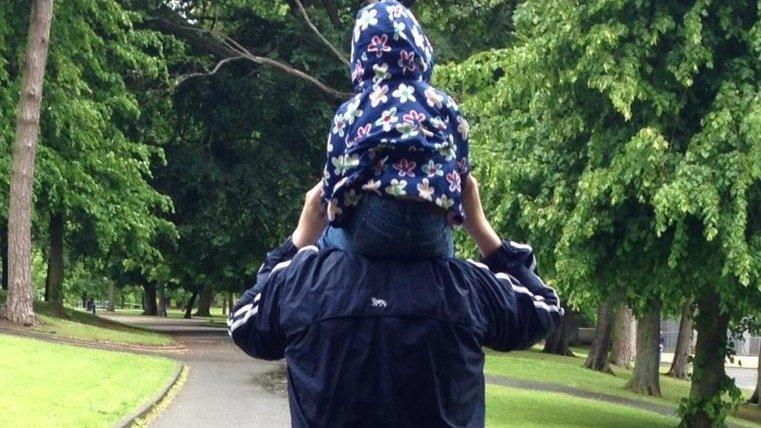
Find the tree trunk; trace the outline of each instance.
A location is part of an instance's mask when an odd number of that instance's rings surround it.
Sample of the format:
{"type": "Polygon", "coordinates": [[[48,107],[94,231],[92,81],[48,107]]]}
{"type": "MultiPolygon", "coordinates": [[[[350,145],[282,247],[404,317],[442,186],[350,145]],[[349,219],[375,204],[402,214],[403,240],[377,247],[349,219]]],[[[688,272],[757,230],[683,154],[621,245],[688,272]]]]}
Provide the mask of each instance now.
{"type": "Polygon", "coordinates": [[[152,283],[147,283],[143,285],[145,291],[144,306],[144,310],[143,315],[158,316],[158,309],[156,300],[157,294],[156,285],[152,283]]]}
{"type": "Polygon", "coordinates": [[[638,393],[654,396],[661,396],[659,379],[661,319],[661,299],[654,299],[649,305],[645,313],[638,319],[636,335],[636,356],[633,374],[627,386],[631,390],[638,393]]]}
{"type": "Polygon", "coordinates": [[[227,298],[228,296],[227,305],[228,309],[228,313],[231,315],[234,304],[234,294],[233,292],[229,292],[227,298]]]}
{"type": "MultiPolygon", "coordinates": [[[[115,312],[115,304],[116,286],[115,281],[111,280],[109,281],[108,290],[108,302],[107,311],[110,312],[115,312]]],[[[122,306],[123,308],[123,303],[122,306]]]]}
{"type": "Polygon", "coordinates": [[[227,305],[228,297],[230,293],[227,291],[226,290],[223,294],[222,311],[222,315],[227,315],[227,305]]]}
{"type": "Polygon", "coordinates": [[[165,285],[161,284],[158,288],[159,292],[159,301],[158,316],[167,317],[167,302],[165,285]]]}
{"type": "Polygon", "coordinates": [[[65,316],[63,304],[64,256],[64,243],[65,223],[64,214],[57,210],[50,213],[49,228],[49,235],[50,243],[47,276],[46,280],[48,299],[52,312],[58,316],[65,316]]]}
{"type": "Polygon", "coordinates": [[[695,319],[697,334],[691,388],[689,397],[692,405],[687,408],[683,416],[682,424],[694,428],[707,428],[721,425],[723,421],[717,420],[715,415],[719,414],[719,401],[715,400],[722,391],[722,384],[729,381],[724,370],[725,351],[727,344],[727,331],[729,323],[729,316],[720,311],[720,298],[715,289],[711,288],[701,295],[698,301],[698,310],[695,319]]]}
{"type": "Polygon", "coordinates": [[[622,304],[617,310],[615,315],[613,335],[613,342],[609,362],[620,367],[630,368],[631,363],[635,350],[636,324],[634,316],[628,305],[622,304]]]}
{"type": "Polygon", "coordinates": [[[683,305],[677,342],[673,360],[669,371],[666,375],[681,379],[686,379],[688,375],[689,357],[692,352],[693,323],[692,307],[693,303],[691,298],[683,305]]]}
{"type": "Polygon", "coordinates": [[[197,316],[206,317],[210,317],[210,309],[213,297],[213,293],[212,289],[210,285],[205,285],[202,290],[199,297],[197,310],[195,314],[197,316]]]}
{"type": "Polygon", "coordinates": [[[614,318],[613,301],[613,297],[607,299],[598,306],[595,336],[592,348],[590,350],[584,366],[592,370],[609,373],[612,373],[608,360],[608,355],[610,351],[612,343],[612,330],[614,318]]]}
{"type": "Polygon", "coordinates": [[[748,402],[750,403],[754,403],[761,407],[761,400],[759,396],[759,390],[761,386],[761,351],[759,354],[757,365],[757,379],[756,386],[754,392],[752,396],[748,402]]]}
{"type": "Polygon", "coordinates": [[[39,130],[40,114],[44,77],[49,45],[50,30],[53,13],[53,0],[33,0],[27,42],[24,78],[17,116],[15,145],[13,153],[8,218],[9,289],[4,316],[13,323],[29,326],[36,324],[36,318],[33,308],[33,287],[31,273],[31,232],[32,198],[36,149],[39,130]]]}
{"type": "Polygon", "coordinates": [[[568,356],[575,356],[570,348],[570,342],[577,337],[578,329],[575,312],[570,308],[564,307],[565,311],[563,316],[560,319],[558,327],[545,339],[544,353],[568,356]]]}
{"type": "Polygon", "coordinates": [[[195,302],[196,299],[198,295],[197,291],[193,290],[190,298],[187,304],[184,316],[185,319],[191,319],[192,310],[194,306],[195,302]]]}

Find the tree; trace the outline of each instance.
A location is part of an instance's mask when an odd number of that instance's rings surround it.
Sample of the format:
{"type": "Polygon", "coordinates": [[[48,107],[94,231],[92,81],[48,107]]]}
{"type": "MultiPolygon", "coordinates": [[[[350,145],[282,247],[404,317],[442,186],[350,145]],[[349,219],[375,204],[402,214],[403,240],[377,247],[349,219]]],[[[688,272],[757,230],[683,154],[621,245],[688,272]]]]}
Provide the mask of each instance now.
{"type": "Polygon", "coordinates": [[[627,386],[635,392],[655,396],[661,396],[659,377],[660,353],[660,329],[661,303],[656,299],[637,320],[636,339],[636,357],[633,375],[627,386]]]}
{"type": "Polygon", "coordinates": [[[614,302],[609,298],[598,305],[594,340],[584,365],[584,367],[597,371],[608,373],[612,373],[609,361],[609,355],[612,344],[612,334],[615,315],[614,306],[614,302]]]}
{"type": "Polygon", "coordinates": [[[637,330],[634,316],[628,305],[622,304],[616,311],[613,334],[613,343],[609,359],[610,363],[623,367],[629,368],[634,355],[634,350],[636,342],[635,338],[637,330]]]}
{"type": "Polygon", "coordinates": [[[23,87],[18,110],[16,142],[13,157],[13,169],[11,180],[8,229],[9,289],[4,316],[11,322],[26,325],[36,324],[36,317],[34,313],[31,277],[31,237],[32,197],[36,149],[38,137],[43,85],[49,45],[50,31],[53,15],[53,0],[33,0],[28,34],[26,53],[26,68],[23,87]]]}
{"type": "Polygon", "coordinates": [[[604,299],[624,289],[639,317],[650,317],[659,302],[678,302],[696,293],[698,342],[695,353],[692,392],[682,407],[683,421],[693,427],[719,424],[738,401],[732,382],[724,376],[722,362],[727,351],[725,334],[730,321],[749,312],[749,302],[758,301],[761,252],[761,118],[758,9],[754,2],[661,1],[619,2],[611,0],[575,2],[527,0],[515,12],[516,44],[513,48],[484,52],[448,69],[439,79],[460,94],[472,125],[472,154],[483,163],[477,168],[488,210],[499,214],[497,227],[529,238],[560,292],[577,301],[604,299]]]}
{"type": "Polygon", "coordinates": [[[561,318],[558,326],[545,340],[545,345],[543,349],[544,353],[567,356],[575,356],[570,348],[571,341],[576,339],[578,334],[577,317],[576,311],[566,306],[564,308],[565,312],[561,318]]]}
{"type": "Polygon", "coordinates": [[[693,331],[693,302],[689,298],[683,305],[681,315],[678,336],[673,360],[667,375],[673,377],[680,379],[686,379],[688,375],[689,358],[692,353],[693,331]]]}

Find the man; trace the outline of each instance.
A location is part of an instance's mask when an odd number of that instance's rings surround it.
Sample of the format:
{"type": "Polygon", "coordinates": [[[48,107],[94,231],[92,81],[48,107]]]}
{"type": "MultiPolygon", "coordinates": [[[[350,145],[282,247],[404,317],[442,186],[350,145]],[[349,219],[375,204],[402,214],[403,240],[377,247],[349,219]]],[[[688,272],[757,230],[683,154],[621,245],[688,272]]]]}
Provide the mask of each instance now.
{"type": "Polygon", "coordinates": [[[251,357],[272,360],[286,357],[292,424],[297,427],[479,427],[484,425],[484,346],[503,351],[527,348],[546,336],[557,324],[561,311],[556,293],[539,279],[531,247],[500,240],[483,214],[475,178],[469,177],[464,190],[465,228],[478,245],[484,264],[444,258],[425,260],[375,260],[337,249],[320,250],[314,245],[326,226],[320,202],[320,183],[308,192],[299,223],[288,242],[267,255],[254,286],[237,302],[228,321],[230,336],[251,357]]]}

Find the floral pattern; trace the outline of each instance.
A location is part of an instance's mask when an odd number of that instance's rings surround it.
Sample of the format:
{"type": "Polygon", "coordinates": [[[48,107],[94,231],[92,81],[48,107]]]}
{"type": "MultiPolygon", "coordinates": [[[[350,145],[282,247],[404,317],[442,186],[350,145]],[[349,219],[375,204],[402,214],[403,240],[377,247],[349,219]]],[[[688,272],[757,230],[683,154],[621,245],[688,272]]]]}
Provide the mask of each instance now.
{"type": "Polygon", "coordinates": [[[324,187],[323,201],[332,225],[339,226],[365,194],[384,195],[388,197],[417,199],[428,202],[444,209],[455,224],[464,220],[461,198],[462,182],[469,172],[468,149],[469,126],[452,98],[429,84],[433,66],[433,50],[421,27],[411,12],[396,0],[381,0],[359,11],[354,28],[351,64],[351,74],[355,95],[338,109],[330,128],[323,181],[324,187]]]}

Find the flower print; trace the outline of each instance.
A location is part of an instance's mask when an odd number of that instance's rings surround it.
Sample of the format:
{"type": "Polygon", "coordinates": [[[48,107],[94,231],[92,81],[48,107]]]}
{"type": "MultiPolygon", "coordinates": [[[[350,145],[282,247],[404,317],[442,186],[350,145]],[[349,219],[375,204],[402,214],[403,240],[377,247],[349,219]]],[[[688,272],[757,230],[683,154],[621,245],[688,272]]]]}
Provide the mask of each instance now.
{"type": "Polygon", "coordinates": [[[375,126],[382,126],[384,131],[387,132],[391,131],[392,127],[394,123],[398,122],[398,118],[396,115],[397,107],[391,108],[391,109],[383,111],[379,119],[375,121],[375,126]]]}
{"type": "Polygon", "coordinates": [[[374,173],[376,176],[380,175],[385,167],[385,163],[387,162],[388,158],[388,156],[382,159],[377,159],[374,163],[374,173]]]}
{"type": "Polygon", "coordinates": [[[432,201],[432,197],[435,192],[435,188],[429,184],[429,180],[425,177],[421,182],[417,184],[418,196],[425,200],[432,201]]]}
{"type": "Polygon", "coordinates": [[[469,138],[469,134],[470,128],[469,123],[461,116],[457,116],[458,127],[457,128],[463,139],[467,139],[469,138]]]}
{"type": "Polygon", "coordinates": [[[436,149],[442,157],[443,155],[448,162],[456,158],[456,151],[452,143],[446,142],[444,143],[439,143],[434,145],[435,149],[436,149]]]}
{"type": "Polygon", "coordinates": [[[376,107],[379,105],[388,101],[388,96],[387,96],[389,89],[389,85],[375,85],[371,94],[370,93],[371,106],[376,107]]]}
{"type": "Polygon", "coordinates": [[[333,221],[342,214],[343,210],[341,208],[338,199],[331,199],[328,204],[327,210],[328,214],[328,220],[332,222],[333,221]]]}
{"type": "Polygon", "coordinates": [[[397,19],[401,17],[402,17],[404,10],[403,6],[399,5],[393,5],[386,8],[389,18],[393,19],[397,19]]]}
{"type": "Polygon", "coordinates": [[[447,97],[446,104],[446,106],[456,112],[459,111],[459,107],[458,106],[451,97],[447,97]]]}
{"type": "Polygon", "coordinates": [[[413,86],[401,83],[396,90],[391,93],[394,98],[398,98],[400,103],[411,102],[416,102],[414,95],[415,90],[413,86]]]}
{"type": "Polygon", "coordinates": [[[354,144],[355,144],[365,139],[369,134],[373,126],[369,123],[366,124],[358,128],[357,133],[356,139],[354,140],[354,144]]]}
{"type": "Polygon", "coordinates": [[[404,22],[398,21],[394,21],[393,24],[394,30],[394,34],[393,38],[398,41],[400,37],[406,40],[407,38],[404,32],[406,28],[406,24],[404,22]]]}
{"type": "Polygon", "coordinates": [[[438,108],[436,109],[441,109],[443,105],[444,99],[443,95],[441,94],[432,87],[428,87],[424,93],[428,106],[438,108]]]}
{"type": "Polygon", "coordinates": [[[355,42],[358,41],[361,34],[361,32],[365,31],[371,25],[377,25],[378,23],[377,13],[378,13],[377,9],[366,9],[362,11],[359,17],[356,21],[356,24],[354,30],[354,38],[355,42]]]}
{"type": "Polygon", "coordinates": [[[398,61],[398,66],[402,68],[405,75],[408,71],[413,73],[416,69],[415,56],[415,52],[409,52],[405,50],[401,50],[400,54],[400,58],[398,61]]]}
{"type": "Polygon", "coordinates": [[[363,75],[364,77],[365,70],[361,62],[357,60],[352,70],[352,80],[360,80],[361,82],[363,75]]]}
{"type": "Polygon", "coordinates": [[[360,96],[355,96],[349,104],[347,104],[346,110],[344,114],[344,119],[348,125],[353,124],[354,120],[362,115],[363,111],[358,109],[360,105],[361,101],[360,96]]]}
{"type": "Polygon", "coordinates": [[[460,174],[465,174],[469,173],[470,169],[469,163],[467,157],[462,157],[458,163],[458,166],[460,174]]]}
{"type": "Polygon", "coordinates": [[[358,204],[360,200],[361,199],[359,194],[353,189],[351,189],[346,193],[344,197],[344,201],[346,206],[354,206],[358,204]]]}
{"type": "Polygon", "coordinates": [[[449,183],[449,190],[452,192],[461,192],[461,180],[460,175],[456,171],[452,171],[446,175],[446,178],[449,183]]]}
{"type": "Polygon", "coordinates": [[[378,58],[382,57],[384,52],[388,52],[391,51],[391,47],[388,44],[388,34],[383,34],[379,36],[372,36],[371,43],[368,45],[367,50],[369,52],[375,52],[378,58]]]}
{"type": "Polygon", "coordinates": [[[416,110],[411,110],[403,116],[404,122],[409,123],[417,127],[421,125],[426,118],[425,114],[417,112],[416,110]]]}
{"type": "Polygon", "coordinates": [[[341,175],[350,170],[355,168],[359,166],[359,159],[357,155],[342,155],[340,156],[331,158],[331,162],[334,167],[334,175],[341,175]]]}
{"type": "Polygon", "coordinates": [[[383,81],[390,78],[389,66],[386,62],[381,64],[373,64],[373,75],[374,75],[373,79],[374,83],[378,84],[383,81]]]}
{"type": "Polygon", "coordinates": [[[446,129],[446,123],[439,117],[431,117],[429,121],[432,126],[437,130],[442,131],[446,129]]]}
{"type": "Polygon", "coordinates": [[[379,180],[375,180],[371,179],[365,183],[362,187],[363,190],[381,195],[380,186],[381,188],[381,181],[379,180]]]}
{"type": "Polygon", "coordinates": [[[420,31],[420,27],[417,25],[415,25],[411,27],[411,32],[413,36],[415,43],[420,49],[425,50],[426,46],[426,39],[420,31]]]}
{"type": "Polygon", "coordinates": [[[424,173],[430,178],[438,176],[443,176],[444,172],[442,168],[442,164],[434,162],[433,160],[429,160],[427,164],[424,164],[421,168],[424,173]]]}
{"type": "MultiPolygon", "coordinates": [[[[333,133],[338,135],[339,137],[343,137],[344,135],[344,131],[346,126],[346,122],[343,116],[341,115],[337,115],[334,119],[334,125],[332,131],[333,133]]],[[[331,150],[333,149],[329,149],[329,151],[331,150]]]]}
{"type": "Polygon", "coordinates": [[[406,140],[412,138],[418,135],[418,131],[417,127],[412,124],[404,122],[406,123],[401,123],[396,125],[396,130],[401,133],[400,140],[406,140]]]}
{"type": "Polygon", "coordinates": [[[413,161],[410,161],[405,158],[403,158],[397,162],[393,164],[394,169],[398,170],[398,176],[403,177],[408,176],[414,178],[415,176],[414,170],[417,164],[413,161]]]}
{"type": "Polygon", "coordinates": [[[442,195],[442,196],[436,198],[435,203],[439,206],[445,209],[449,209],[450,208],[454,205],[454,200],[450,198],[449,199],[446,195],[442,195]]]}
{"type": "Polygon", "coordinates": [[[405,189],[407,185],[407,181],[403,180],[392,179],[389,185],[385,189],[386,193],[393,196],[403,196],[407,194],[405,189]]]}

